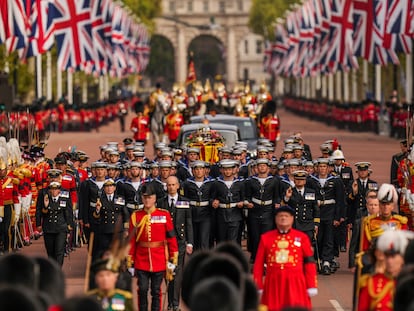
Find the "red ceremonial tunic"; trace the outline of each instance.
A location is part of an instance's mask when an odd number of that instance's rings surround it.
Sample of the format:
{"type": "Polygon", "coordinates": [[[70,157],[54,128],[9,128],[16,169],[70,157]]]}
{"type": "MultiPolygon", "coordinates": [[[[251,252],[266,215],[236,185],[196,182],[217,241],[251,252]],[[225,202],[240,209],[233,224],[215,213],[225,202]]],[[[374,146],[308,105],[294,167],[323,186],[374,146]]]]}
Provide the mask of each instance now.
{"type": "Polygon", "coordinates": [[[134,118],[133,118],[131,122],[130,129],[134,132],[134,136],[133,138],[137,141],[146,141],[147,137],[147,133],[149,133],[149,127],[150,123],[149,122],[149,118],[146,116],[138,116],[134,118]]]}
{"type": "Polygon", "coordinates": [[[181,127],[184,123],[184,119],[182,114],[180,113],[171,113],[167,115],[166,119],[166,123],[164,128],[164,132],[168,137],[170,141],[175,141],[178,137],[181,127]]]}
{"type": "Polygon", "coordinates": [[[395,280],[381,273],[376,273],[378,274],[363,276],[360,282],[360,290],[358,304],[358,311],[390,311],[394,310],[393,305],[393,301],[395,286],[395,280]]]}
{"type": "Polygon", "coordinates": [[[276,116],[269,117],[267,116],[263,118],[262,119],[260,125],[260,135],[265,138],[269,139],[269,140],[274,142],[280,135],[280,129],[279,118],[276,116]]]}
{"type": "Polygon", "coordinates": [[[174,228],[171,217],[169,212],[165,210],[156,208],[152,213],[148,214],[145,210],[141,210],[134,212],[131,216],[129,226],[130,233],[135,226],[137,229],[135,236],[131,240],[131,247],[129,253],[134,263],[134,267],[139,270],[154,272],[166,271],[166,263],[168,259],[173,258],[178,255],[178,247],[174,228]]]}
{"type": "Polygon", "coordinates": [[[259,289],[263,289],[261,303],[267,306],[269,311],[278,311],[287,306],[299,306],[311,309],[311,301],[306,289],[310,288],[317,288],[316,265],[313,259],[313,252],[309,238],[305,233],[292,228],[288,233],[282,234],[277,230],[273,230],[262,234],[257,253],[254,265],[253,274],[254,279],[259,289]],[[263,282],[264,268],[264,264],[267,264],[266,275],[263,282]]]}

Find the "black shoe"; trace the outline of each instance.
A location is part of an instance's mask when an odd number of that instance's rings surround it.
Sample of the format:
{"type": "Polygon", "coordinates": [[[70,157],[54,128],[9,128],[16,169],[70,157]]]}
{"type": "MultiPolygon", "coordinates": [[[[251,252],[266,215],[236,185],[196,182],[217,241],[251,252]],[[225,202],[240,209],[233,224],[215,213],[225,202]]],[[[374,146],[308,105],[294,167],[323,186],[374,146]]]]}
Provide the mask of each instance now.
{"type": "Polygon", "coordinates": [[[168,306],[167,310],[170,311],[174,310],[173,309],[173,307],[172,306],[168,306]]]}
{"type": "Polygon", "coordinates": [[[178,306],[174,306],[176,307],[173,307],[173,311],[181,311],[181,310],[178,306]]]}
{"type": "Polygon", "coordinates": [[[340,248],[340,252],[346,252],[347,250],[348,249],[344,246],[343,246],[341,247],[340,248]]]}
{"type": "Polygon", "coordinates": [[[340,266],[339,262],[338,262],[334,260],[331,262],[330,263],[330,267],[335,269],[336,270],[340,268],[340,266]]]}
{"type": "Polygon", "coordinates": [[[325,275],[329,275],[331,274],[331,270],[329,266],[328,265],[324,265],[322,268],[322,270],[321,274],[325,275]]]}

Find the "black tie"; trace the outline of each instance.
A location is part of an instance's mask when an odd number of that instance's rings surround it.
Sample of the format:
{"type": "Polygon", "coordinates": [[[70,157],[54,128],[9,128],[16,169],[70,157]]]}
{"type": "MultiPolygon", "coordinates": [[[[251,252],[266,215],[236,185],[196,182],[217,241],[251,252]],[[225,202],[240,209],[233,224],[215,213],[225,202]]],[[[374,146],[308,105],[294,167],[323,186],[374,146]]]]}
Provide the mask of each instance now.
{"type": "Polygon", "coordinates": [[[174,207],[174,198],[171,198],[170,205],[170,209],[173,209],[174,207]]]}
{"type": "Polygon", "coordinates": [[[112,195],[108,195],[108,201],[111,202],[112,202],[112,195]]]}

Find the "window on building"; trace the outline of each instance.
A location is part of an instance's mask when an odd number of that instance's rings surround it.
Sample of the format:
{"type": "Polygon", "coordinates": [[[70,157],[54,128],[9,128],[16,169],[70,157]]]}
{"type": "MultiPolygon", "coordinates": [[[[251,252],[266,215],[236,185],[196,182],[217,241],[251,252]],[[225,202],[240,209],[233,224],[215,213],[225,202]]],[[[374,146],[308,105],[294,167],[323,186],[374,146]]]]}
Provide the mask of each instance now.
{"type": "Polygon", "coordinates": [[[245,81],[249,80],[249,72],[248,68],[244,68],[243,73],[243,77],[245,81]]]}
{"type": "Polygon", "coordinates": [[[256,43],[256,53],[258,54],[262,54],[263,50],[262,52],[262,40],[257,40],[256,43]]]}
{"type": "Polygon", "coordinates": [[[225,13],[226,9],[225,11],[225,1],[220,1],[219,4],[219,12],[221,13],[225,13]]]}
{"type": "Polygon", "coordinates": [[[187,4],[187,8],[188,12],[192,12],[193,10],[193,1],[188,1],[187,4]]]}
{"type": "Polygon", "coordinates": [[[175,1],[169,1],[169,11],[171,12],[175,12],[175,1]]]}
{"type": "Polygon", "coordinates": [[[237,4],[238,2],[238,9],[239,11],[243,11],[243,0],[238,0],[237,4]]]}
{"type": "Polygon", "coordinates": [[[244,43],[244,48],[245,54],[249,54],[248,41],[249,40],[245,40],[244,43]]]}
{"type": "Polygon", "coordinates": [[[204,12],[208,12],[209,10],[209,2],[208,1],[204,1],[203,4],[203,10],[204,12]]]}

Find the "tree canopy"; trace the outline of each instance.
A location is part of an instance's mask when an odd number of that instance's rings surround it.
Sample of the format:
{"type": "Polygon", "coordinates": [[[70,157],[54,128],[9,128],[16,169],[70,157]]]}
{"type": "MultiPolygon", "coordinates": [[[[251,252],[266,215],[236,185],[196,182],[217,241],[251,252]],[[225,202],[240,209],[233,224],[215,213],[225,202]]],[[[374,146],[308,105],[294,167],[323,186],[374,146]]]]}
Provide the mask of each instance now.
{"type": "Polygon", "coordinates": [[[249,18],[249,26],[254,33],[261,35],[268,39],[274,39],[274,28],[273,24],[277,18],[283,17],[286,10],[288,10],[291,5],[300,1],[298,0],[253,0],[249,18]]]}
{"type": "Polygon", "coordinates": [[[126,6],[130,8],[133,14],[137,16],[141,21],[149,27],[150,31],[154,29],[154,18],[162,14],[162,9],[161,0],[123,0],[126,6]]]}

